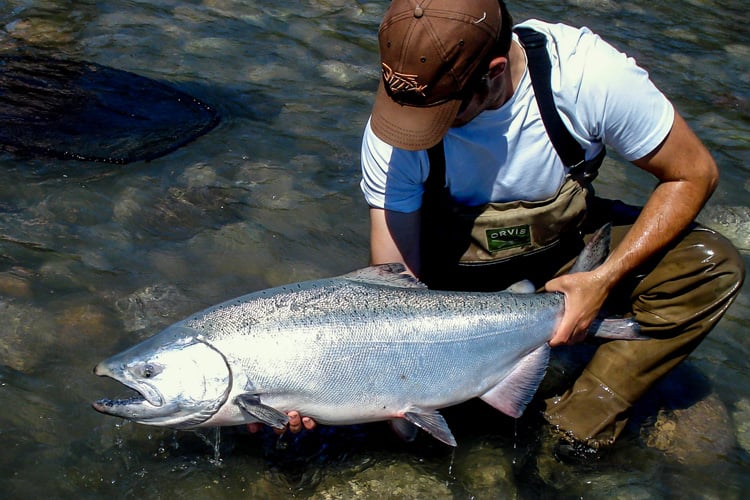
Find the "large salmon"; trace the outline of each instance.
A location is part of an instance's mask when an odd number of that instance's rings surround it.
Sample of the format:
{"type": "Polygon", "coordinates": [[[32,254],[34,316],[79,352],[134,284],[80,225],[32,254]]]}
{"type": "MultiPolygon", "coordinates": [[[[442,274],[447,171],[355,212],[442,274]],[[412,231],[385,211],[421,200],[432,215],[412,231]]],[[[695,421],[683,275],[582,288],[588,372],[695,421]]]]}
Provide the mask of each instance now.
{"type": "MultiPolygon", "coordinates": [[[[287,422],[286,410],[297,410],[323,424],[351,424],[391,419],[403,428],[415,424],[446,444],[457,445],[438,409],[479,397],[508,416],[519,417],[533,396],[546,370],[550,349],[548,343],[564,310],[564,296],[557,293],[517,293],[509,291],[490,293],[434,291],[404,273],[401,265],[385,265],[367,268],[334,278],[303,282],[256,292],[211,307],[171,326],[139,344],[98,364],[94,373],[112,378],[137,391],[139,396],[124,400],[101,399],[93,404],[98,411],[146,424],[184,428],[261,422],[281,429],[287,422]]],[[[590,242],[579,258],[579,268],[590,268],[608,252],[608,232],[590,242]]],[[[633,334],[634,323],[616,324],[614,336],[633,334]]]]}

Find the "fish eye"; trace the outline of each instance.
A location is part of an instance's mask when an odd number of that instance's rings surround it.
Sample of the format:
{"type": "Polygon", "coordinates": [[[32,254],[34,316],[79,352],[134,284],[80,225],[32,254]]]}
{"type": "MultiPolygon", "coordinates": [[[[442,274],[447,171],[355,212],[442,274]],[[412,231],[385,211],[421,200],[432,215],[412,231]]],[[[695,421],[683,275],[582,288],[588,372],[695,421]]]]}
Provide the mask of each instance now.
{"type": "Polygon", "coordinates": [[[161,372],[161,368],[151,363],[146,363],[141,366],[139,372],[140,370],[140,376],[144,378],[150,378],[160,373],[161,372]]]}

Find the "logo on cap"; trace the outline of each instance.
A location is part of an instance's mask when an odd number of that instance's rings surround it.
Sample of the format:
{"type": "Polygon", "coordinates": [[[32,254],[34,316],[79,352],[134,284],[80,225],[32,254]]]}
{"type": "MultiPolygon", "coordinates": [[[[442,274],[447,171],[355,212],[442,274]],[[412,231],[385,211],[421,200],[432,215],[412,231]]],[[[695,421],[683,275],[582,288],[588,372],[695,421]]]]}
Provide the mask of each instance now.
{"type": "Polygon", "coordinates": [[[417,79],[418,75],[399,73],[392,70],[386,63],[382,63],[382,71],[384,80],[391,94],[408,93],[412,92],[424,97],[425,96],[424,91],[428,86],[425,84],[419,84],[417,79]]]}

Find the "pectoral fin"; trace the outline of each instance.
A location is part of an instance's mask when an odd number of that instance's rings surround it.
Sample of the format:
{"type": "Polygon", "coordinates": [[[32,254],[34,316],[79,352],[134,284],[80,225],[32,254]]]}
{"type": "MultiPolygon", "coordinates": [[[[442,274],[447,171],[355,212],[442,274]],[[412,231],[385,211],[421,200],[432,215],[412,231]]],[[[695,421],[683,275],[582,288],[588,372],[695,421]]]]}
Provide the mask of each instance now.
{"type": "Polygon", "coordinates": [[[479,398],[509,416],[516,418],[520,417],[537,390],[543,378],[549,361],[550,351],[549,345],[545,343],[522,359],[514,368],[512,372],[499,383],[479,398]]]}
{"type": "Polygon", "coordinates": [[[258,395],[246,394],[235,397],[235,403],[245,412],[257,421],[277,429],[284,429],[289,420],[288,416],[284,413],[274,408],[262,404],[258,395]]]}
{"type": "Polygon", "coordinates": [[[436,411],[426,412],[416,409],[412,409],[404,414],[404,419],[424,430],[440,441],[451,446],[457,446],[457,443],[448,426],[443,417],[436,411]]]}

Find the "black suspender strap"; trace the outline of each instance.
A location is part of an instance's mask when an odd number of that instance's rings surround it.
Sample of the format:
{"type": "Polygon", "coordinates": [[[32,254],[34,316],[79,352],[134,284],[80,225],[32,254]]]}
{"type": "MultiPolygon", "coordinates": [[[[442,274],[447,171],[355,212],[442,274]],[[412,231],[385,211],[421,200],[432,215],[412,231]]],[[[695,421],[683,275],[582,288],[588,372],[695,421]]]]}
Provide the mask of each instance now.
{"type": "MultiPolygon", "coordinates": [[[[579,179],[590,182],[595,178],[606,153],[605,147],[597,157],[585,160],[585,149],[576,141],[563,122],[556,107],[551,87],[551,62],[546,47],[546,36],[530,28],[518,27],[514,29],[526,52],[530,77],[542,120],[549,138],[562,162],[570,169],[571,174],[577,175],[579,179]]],[[[427,151],[430,163],[430,171],[425,187],[425,193],[435,193],[445,188],[445,155],[442,141],[427,151]]]]}
{"type": "Polygon", "coordinates": [[[529,28],[519,27],[514,30],[518,36],[526,52],[530,77],[544,126],[551,141],[562,161],[568,168],[574,168],[585,161],[585,153],[583,149],[566,128],[556,108],[551,87],[551,62],[546,47],[546,35],[529,28]]]}
{"type": "Polygon", "coordinates": [[[424,192],[425,196],[435,196],[443,192],[446,188],[446,163],[443,140],[438,143],[427,150],[429,162],[429,173],[424,185],[424,192]]]}

